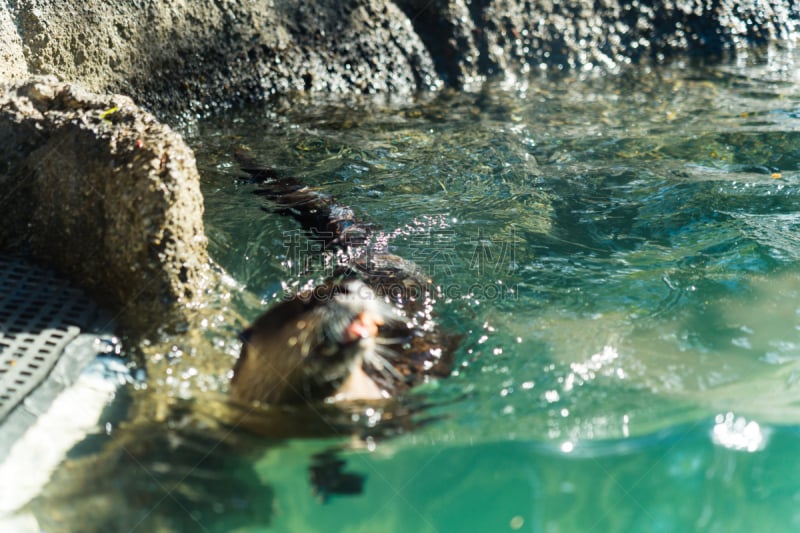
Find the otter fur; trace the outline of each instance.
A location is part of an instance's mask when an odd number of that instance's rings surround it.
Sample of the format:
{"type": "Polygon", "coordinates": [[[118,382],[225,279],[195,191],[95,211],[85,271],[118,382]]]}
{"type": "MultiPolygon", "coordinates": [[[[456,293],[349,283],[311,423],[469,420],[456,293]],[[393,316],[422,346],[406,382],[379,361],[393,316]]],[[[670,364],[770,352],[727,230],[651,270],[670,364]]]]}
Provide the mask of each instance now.
{"type": "Polygon", "coordinates": [[[231,379],[231,396],[238,401],[274,404],[347,400],[379,400],[394,397],[421,382],[450,374],[455,338],[442,332],[432,312],[437,296],[433,283],[414,263],[370,246],[373,227],[357,219],[352,209],[338,204],[331,196],[303,184],[295,178],[278,176],[274,170],[260,165],[245,153],[238,153],[238,158],[242,168],[258,186],[254,193],[269,200],[266,209],[293,217],[311,237],[319,242],[322,254],[337,265],[332,275],[319,285],[276,304],[259,317],[241,335],[243,345],[231,379]]]}

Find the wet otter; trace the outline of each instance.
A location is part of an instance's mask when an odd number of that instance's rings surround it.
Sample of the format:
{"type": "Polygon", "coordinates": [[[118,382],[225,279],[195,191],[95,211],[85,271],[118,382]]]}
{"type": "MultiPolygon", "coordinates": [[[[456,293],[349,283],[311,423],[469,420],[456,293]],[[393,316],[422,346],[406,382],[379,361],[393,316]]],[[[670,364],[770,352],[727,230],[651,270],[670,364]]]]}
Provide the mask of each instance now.
{"type": "Polygon", "coordinates": [[[239,152],[238,158],[242,168],[259,187],[253,192],[270,200],[269,210],[292,216],[321,248],[321,253],[336,265],[333,274],[320,285],[275,305],[256,320],[241,336],[243,344],[231,381],[231,395],[239,401],[284,404],[325,400],[374,400],[392,397],[429,378],[449,375],[451,368],[453,338],[442,333],[432,314],[435,297],[432,281],[413,263],[369,245],[372,227],[356,218],[352,210],[335,202],[332,197],[304,185],[294,178],[280,177],[271,169],[263,167],[245,154],[239,152]]]}

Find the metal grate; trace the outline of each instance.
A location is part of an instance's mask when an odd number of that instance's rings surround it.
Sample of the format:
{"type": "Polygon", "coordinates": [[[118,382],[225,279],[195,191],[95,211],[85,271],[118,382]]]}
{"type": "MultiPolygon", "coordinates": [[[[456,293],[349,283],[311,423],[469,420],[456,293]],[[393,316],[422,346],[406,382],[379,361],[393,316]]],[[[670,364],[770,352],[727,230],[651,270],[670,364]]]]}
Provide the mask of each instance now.
{"type": "Polygon", "coordinates": [[[97,311],[95,304],[79,290],[72,287],[49,271],[16,258],[0,256],[0,422],[45,379],[61,355],[66,345],[84,329],[89,326],[97,311]]]}

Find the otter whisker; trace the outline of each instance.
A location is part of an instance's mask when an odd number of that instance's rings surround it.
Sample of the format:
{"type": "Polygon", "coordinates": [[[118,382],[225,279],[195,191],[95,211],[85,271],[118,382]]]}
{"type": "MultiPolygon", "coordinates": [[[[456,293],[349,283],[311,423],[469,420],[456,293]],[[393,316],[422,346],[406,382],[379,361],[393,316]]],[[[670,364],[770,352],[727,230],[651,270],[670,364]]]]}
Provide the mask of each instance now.
{"type": "Polygon", "coordinates": [[[396,337],[389,337],[377,336],[375,338],[375,342],[380,345],[386,345],[384,346],[400,344],[407,341],[409,338],[408,336],[396,337]]]}
{"type": "MultiPolygon", "coordinates": [[[[380,353],[382,351],[378,346],[374,346],[372,351],[365,355],[364,359],[374,368],[385,377],[387,377],[385,371],[392,375],[394,378],[402,381],[404,378],[384,355],[380,353]]],[[[396,355],[388,349],[386,355],[396,355]]]]}

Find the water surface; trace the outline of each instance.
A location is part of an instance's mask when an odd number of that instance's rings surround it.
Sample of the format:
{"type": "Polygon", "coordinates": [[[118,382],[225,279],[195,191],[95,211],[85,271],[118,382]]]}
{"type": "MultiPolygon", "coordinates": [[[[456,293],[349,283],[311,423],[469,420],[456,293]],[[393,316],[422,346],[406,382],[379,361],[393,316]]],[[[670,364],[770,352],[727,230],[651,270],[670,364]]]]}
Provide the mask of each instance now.
{"type": "Polygon", "coordinates": [[[603,76],[533,79],[516,88],[490,84],[476,94],[445,93],[405,102],[377,101],[326,102],[299,99],[229,112],[185,128],[201,167],[211,254],[236,284],[220,292],[221,308],[241,319],[222,318],[207,334],[218,349],[212,354],[192,336],[176,339],[172,352],[152,357],[151,392],[179,398],[220,401],[238,345],[223,334],[252,319],[285,291],[315,278],[292,264],[289,245],[295,222],[265,211],[231,156],[236,147],[246,146],[263,162],[330,193],[379,225],[393,252],[418,262],[446,293],[439,306],[442,322],[463,336],[453,377],[417,390],[414,401],[425,404],[403,431],[357,443],[338,425],[341,438],[276,440],[260,447],[243,428],[228,428],[206,440],[167,417],[144,437],[134,431],[133,441],[153,443],[134,454],[142,471],[157,471],[158,486],[134,468],[112,467],[121,494],[178,494],[177,504],[163,505],[155,495],[131,506],[144,524],[209,531],[660,531],[795,531],[800,525],[800,385],[800,86],[798,57],[789,52],[710,67],[681,65],[603,76]],[[364,476],[362,495],[315,498],[308,478],[312,455],[339,446],[344,471],[364,476]]]}

